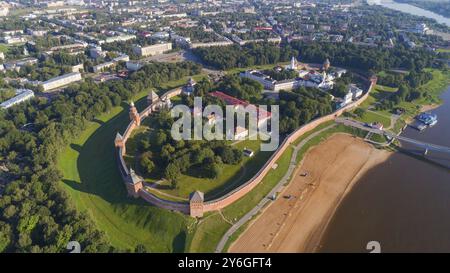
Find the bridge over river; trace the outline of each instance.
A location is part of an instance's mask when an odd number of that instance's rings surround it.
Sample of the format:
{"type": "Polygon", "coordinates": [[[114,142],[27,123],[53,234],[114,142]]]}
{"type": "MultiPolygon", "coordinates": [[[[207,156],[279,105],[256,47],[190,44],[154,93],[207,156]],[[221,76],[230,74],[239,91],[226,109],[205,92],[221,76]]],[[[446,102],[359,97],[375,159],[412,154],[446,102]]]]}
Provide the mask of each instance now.
{"type": "Polygon", "coordinates": [[[403,142],[406,142],[421,148],[424,149],[424,154],[426,154],[430,151],[435,151],[450,154],[450,147],[443,146],[425,142],[405,137],[395,134],[391,132],[370,127],[365,124],[361,122],[346,118],[337,118],[336,121],[338,123],[356,128],[369,132],[386,136],[390,139],[397,139],[403,142]]]}

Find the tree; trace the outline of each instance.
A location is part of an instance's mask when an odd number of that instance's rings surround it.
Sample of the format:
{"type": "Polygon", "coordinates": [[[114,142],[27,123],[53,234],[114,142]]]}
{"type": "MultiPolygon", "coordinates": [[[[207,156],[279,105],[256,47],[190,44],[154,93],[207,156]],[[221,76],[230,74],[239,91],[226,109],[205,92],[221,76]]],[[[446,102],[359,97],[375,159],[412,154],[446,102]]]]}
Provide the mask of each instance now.
{"type": "Polygon", "coordinates": [[[149,152],[147,152],[141,155],[140,163],[140,166],[144,172],[145,171],[148,175],[149,174],[154,170],[155,166],[154,162],[151,159],[151,153],[149,152]]]}
{"type": "Polygon", "coordinates": [[[165,132],[160,130],[160,131],[157,132],[155,136],[154,142],[156,146],[162,147],[163,144],[166,143],[167,139],[167,136],[165,132]]]}
{"type": "Polygon", "coordinates": [[[135,248],[134,252],[137,253],[147,253],[147,250],[145,246],[141,244],[138,244],[135,248]]]}
{"type": "Polygon", "coordinates": [[[171,182],[172,189],[177,187],[177,179],[180,177],[181,173],[180,169],[178,165],[174,163],[169,163],[165,170],[165,178],[171,182]]]}
{"type": "Polygon", "coordinates": [[[242,152],[239,150],[235,148],[233,148],[229,146],[225,146],[220,149],[220,153],[219,153],[223,163],[228,164],[238,164],[242,159],[242,152]]]}
{"type": "Polygon", "coordinates": [[[11,241],[12,235],[11,227],[7,223],[0,221],[0,253],[5,251],[8,247],[11,241]]]}
{"type": "Polygon", "coordinates": [[[355,115],[356,115],[361,118],[364,114],[366,111],[367,110],[360,108],[358,108],[354,111],[355,115]]]}

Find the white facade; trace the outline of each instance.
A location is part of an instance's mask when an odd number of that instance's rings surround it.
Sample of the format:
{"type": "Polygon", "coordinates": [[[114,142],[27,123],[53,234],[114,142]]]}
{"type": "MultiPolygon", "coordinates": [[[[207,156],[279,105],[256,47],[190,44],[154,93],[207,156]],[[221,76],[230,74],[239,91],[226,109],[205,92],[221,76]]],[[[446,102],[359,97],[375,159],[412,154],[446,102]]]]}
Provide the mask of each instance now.
{"type": "Polygon", "coordinates": [[[108,68],[112,67],[117,63],[113,61],[109,61],[109,62],[102,63],[98,65],[94,66],[93,67],[93,72],[95,73],[100,72],[108,68]]]}
{"type": "Polygon", "coordinates": [[[16,96],[0,104],[0,107],[4,109],[6,109],[20,103],[28,100],[34,97],[34,93],[32,90],[26,89],[17,89],[16,92],[16,96]]]}
{"type": "Polygon", "coordinates": [[[84,65],[82,63],[77,65],[72,66],[72,72],[80,72],[84,69],[84,65]]]}
{"type": "Polygon", "coordinates": [[[260,83],[264,86],[265,89],[269,89],[272,90],[274,89],[274,85],[276,81],[271,78],[272,77],[267,76],[256,70],[248,70],[244,72],[239,73],[241,77],[245,77],[256,81],[260,83]]]}
{"type": "Polygon", "coordinates": [[[74,73],[70,73],[60,76],[54,78],[44,82],[41,85],[45,91],[57,88],[74,82],[82,80],[81,74],[78,72],[72,72],[74,73]]]}
{"type": "Polygon", "coordinates": [[[126,41],[134,39],[136,39],[136,36],[134,35],[118,35],[120,36],[109,37],[104,40],[105,43],[110,43],[120,41],[126,41]]]}
{"type": "Polygon", "coordinates": [[[165,53],[166,52],[172,50],[172,43],[163,43],[161,44],[157,44],[143,47],[139,46],[134,47],[133,49],[134,53],[140,56],[151,56],[165,53]]]}
{"type": "Polygon", "coordinates": [[[353,94],[352,95],[352,99],[354,100],[358,100],[357,99],[362,96],[363,92],[363,90],[357,87],[357,86],[353,84],[351,85],[350,85],[349,89],[349,93],[353,94]]]}

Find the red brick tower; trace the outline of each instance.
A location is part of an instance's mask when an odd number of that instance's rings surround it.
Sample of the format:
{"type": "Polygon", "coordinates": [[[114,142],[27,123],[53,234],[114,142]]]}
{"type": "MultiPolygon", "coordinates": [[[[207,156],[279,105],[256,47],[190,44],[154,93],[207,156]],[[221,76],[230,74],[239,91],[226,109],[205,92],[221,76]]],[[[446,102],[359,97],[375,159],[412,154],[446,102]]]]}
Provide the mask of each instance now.
{"type": "Polygon", "coordinates": [[[330,63],[329,59],[327,58],[324,63],[323,66],[323,70],[327,71],[329,68],[331,64],[330,63]]]}
{"type": "Polygon", "coordinates": [[[158,102],[159,98],[159,97],[153,90],[148,94],[147,99],[148,105],[152,105],[150,104],[154,103],[158,102]]]}
{"type": "Polygon", "coordinates": [[[117,132],[114,143],[115,143],[115,147],[118,148],[122,148],[122,155],[126,153],[125,150],[126,145],[125,144],[123,140],[123,138],[121,134],[117,132]]]}
{"type": "Polygon", "coordinates": [[[203,215],[203,209],[204,195],[203,193],[199,191],[194,191],[196,192],[191,193],[189,202],[190,204],[190,216],[195,217],[202,217],[203,215]]]}
{"type": "Polygon", "coordinates": [[[134,196],[132,197],[138,198],[139,196],[139,192],[143,187],[143,179],[136,174],[132,168],[130,168],[130,173],[128,179],[129,180],[125,183],[126,185],[127,191],[129,196],[134,196]]]}
{"type": "Polygon", "coordinates": [[[133,102],[131,102],[130,105],[130,110],[129,112],[130,120],[135,122],[135,123],[138,127],[140,124],[140,117],[138,112],[133,102]]]}
{"type": "Polygon", "coordinates": [[[376,75],[372,75],[370,79],[371,82],[374,86],[377,82],[377,76],[376,75]]]}

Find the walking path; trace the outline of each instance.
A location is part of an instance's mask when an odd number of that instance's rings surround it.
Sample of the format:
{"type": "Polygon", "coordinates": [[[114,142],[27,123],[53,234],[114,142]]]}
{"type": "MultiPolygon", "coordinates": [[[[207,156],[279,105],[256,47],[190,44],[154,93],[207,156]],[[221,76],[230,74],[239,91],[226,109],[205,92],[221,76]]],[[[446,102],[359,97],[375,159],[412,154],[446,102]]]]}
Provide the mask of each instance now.
{"type": "Polygon", "coordinates": [[[216,248],[215,253],[221,253],[229,239],[237,230],[250,220],[270,201],[272,196],[281,191],[283,187],[289,180],[292,174],[297,166],[297,155],[300,149],[309,141],[316,136],[325,131],[337,125],[334,123],[318,131],[313,133],[301,141],[298,145],[294,147],[294,151],[292,155],[289,167],[286,173],[277,184],[257,205],[250,211],[246,214],[233,225],[228,230],[221,239],[219,243],[216,248]]]}
{"type": "Polygon", "coordinates": [[[145,188],[151,191],[157,192],[157,193],[165,196],[171,198],[182,201],[188,201],[188,199],[186,198],[181,197],[169,194],[161,191],[156,188],[156,185],[146,182],[145,183],[145,188]]]}

